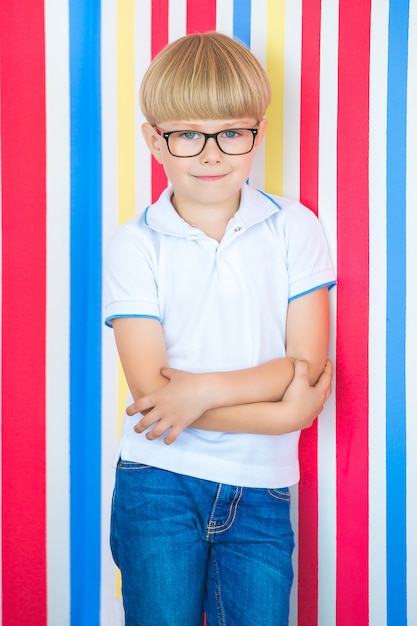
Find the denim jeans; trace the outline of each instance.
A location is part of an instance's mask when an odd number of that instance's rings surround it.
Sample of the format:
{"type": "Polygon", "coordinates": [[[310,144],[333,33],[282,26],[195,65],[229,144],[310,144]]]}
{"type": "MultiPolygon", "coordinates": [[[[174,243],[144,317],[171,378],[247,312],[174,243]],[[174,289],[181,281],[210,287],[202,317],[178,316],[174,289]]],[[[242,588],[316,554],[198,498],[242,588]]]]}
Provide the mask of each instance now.
{"type": "Polygon", "coordinates": [[[290,498],[288,489],[263,489],[232,486],[194,478],[126,461],[119,461],[112,505],[111,546],[114,559],[121,570],[126,626],[201,626],[206,612],[208,626],[283,626],[288,624],[289,598],[293,575],[291,559],[294,542],[289,516],[290,498]]]}

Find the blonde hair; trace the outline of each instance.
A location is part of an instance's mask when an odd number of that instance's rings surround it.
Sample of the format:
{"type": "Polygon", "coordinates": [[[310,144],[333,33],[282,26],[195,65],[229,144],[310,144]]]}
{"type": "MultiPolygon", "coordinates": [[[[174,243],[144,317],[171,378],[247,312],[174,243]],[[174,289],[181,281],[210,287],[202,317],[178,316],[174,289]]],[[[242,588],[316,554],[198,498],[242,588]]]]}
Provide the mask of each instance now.
{"type": "Polygon", "coordinates": [[[166,46],[153,60],[143,78],[140,90],[140,101],[142,112],[150,124],[154,125],[171,120],[214,119],[235,119],[243,117],[252,117],[259,121],[263,118],[270,99],[270,84],[265,71],[257,59],[244,45],[225,35],[213,31],[201,34],[192,34],[181,38],[166,46]]]}

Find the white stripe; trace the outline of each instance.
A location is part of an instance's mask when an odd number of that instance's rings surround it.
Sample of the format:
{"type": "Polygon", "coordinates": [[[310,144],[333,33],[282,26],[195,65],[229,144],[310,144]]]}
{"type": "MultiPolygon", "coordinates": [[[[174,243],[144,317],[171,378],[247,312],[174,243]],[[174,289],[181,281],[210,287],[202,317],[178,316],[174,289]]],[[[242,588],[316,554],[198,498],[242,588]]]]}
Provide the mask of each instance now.
{"type": "Polygon", "coordinates": [[[415,78],[417,74],[417,4],[416,0],[411,0],[410,4],[409,27],[408,83],[407,152],[408,171],[407,182],[407,231],[408,235],[407,248],[407,295],[406,326],[407,330],[406,353],[407,430],[407,576],[408,598],[408,622],[410,626],[416,623],[417,610],[417,595],[415,591],[417,587],[417,499],[415,495],[417,491],[417,423],[416,419],[417,411],[417,388],[416,383],[417,361],[417,329],[416,325],[417,315],[417,248],[416,244],[417,222],[417,179],[415,173],[417,169],[417,86],[415,78]]]}
{"type": "MultiPolygon", "coordinates": [[[[123,626],[123,613],[120,599],[115,597],[116,584],[115,579],[116,568],[112,559],[109,546],[109,526],[114,473],[112,465],[117,438],[117,360],[113,335],[103,324],[102,331],[102,434],[101,443],[102,447],[101,486],[101,573],[100,596],[100,626],[123,626]]],[[[102,146],[102,172],[103,176],[102,187],[103,196],[102,203],[102,235],[104,248],[118,224],[118,182],[117,178],[118,166],[117,157],[118,153],[117,134],[117,45],[116,36],[117,14],[117,1],[102,4],[101,19],[101,66],[102,146]]]]}
{"type": "Polygon", "coordinates": [[[267,20],[267,0],[259,0],[254,8],[254,3],[252,0],[251,31],[251,50],[260,62],[264,68],[266,67],[267,47],[266,35],[267,29],[266,30],[267,20]]]}
{"type": "Polygon", "coordinates": [[[283,195],[298,199],[300,192],[300,98],[302,31],[302,4],[301,0],[286,2],[285,27],[284,88],[284,140],[283,163],[283,195]]]}
{"type": "Polygon", "coordinates": [[[135,102],[137,103],[135,107],[135,176],[136,188],[135,193],[136,209],[136,213],[142,213],[151,201],[151,157],[148,149],[143,139],[141,129],[142,123],[145,121],[139,105],[139,95],[140,84],[145,73],[151,61],[151,34],[149,26],[151,23],[151,0],[147,2],[139,3],[135,4],[135,102]]]}
{"type": "Polygon", "coordinates": [[[172,0],[169,2],[168,27],[168,40],[171,42],[185,35],[186,31],[187,2],[188,0],[172,0]]]}
{"type": "MultiPolygon", "coordinates": [[[[251,30],[251,50],[265,69],[266,66],[266,43],[267,5],[267,0],[258,0],[256,7],[256,11],[252,1],[251,30]]],[[[250,178],[250,182],[251,186],[261,189],[265,189],[265,139],[263,144],[257,153],[253,162],[250,178]]]]}
{"type": "Polygon", "coordinates": [[[68,4],[67,0],[45,0],[46,72],[47,145],[47,285],[46,410],[47,444],[46,458],[47,474],[47,562],[48,624],[55,626],[65,626],[69,624],[70,604],[69,451],[69,394],[68,390],[69,370],[69,265],[70,199],[69,84],[69,27],[68,4]]]}
{"type": "MultiPolygon", "coordinates": [[[[319,170],[318,193],[319,217],[327,240],[332,261],[336,269],[337,217],[336,213],[337,201],[337,98],[338,76],[338,5],[331,0],[323,0],[321,21],[320,70],[319,148],[319,170]]],[[[332,393],[318,422],[318,505],[319,509],[318,532],[318,563],[319,571],[318,600],[318,624],[335,624],[336,584],[336,442],[335,421],[335,394],[332,393]]],[[[330,292],[331,324],[329,347],[329,356],[335,364],[335,327],[337,287],[330,292]]],[[[334,376],[333,389],[336,389],[336,377],[334,376]]]]}
{"type": "Polygon", "coordinates": [[[386,120],[387,86],[388,23],[389,0],[380,0],[377,5],[373,6],[371,24],[370,74],[370,136],[369,159],[370,219],[370,230],[369,341],[369,569],[370,587],[369,591],[370,615],[370,623],[375,626],[386,623],[386,502],[385,473],[386,469],[385,422],[386,355],[385,348],[386,323],[386,120]]]}
{"type": "Polygon", "coordinates": [[[338,4],[331,0],[322,0],[320,63],[320,99],[319,122],[319,192],[319,216],[328,244],[330,256],[336,270],[337,262],[337,117],[338,95],[338,4]]]}
{"type": "MultiPolygon", "coordinates": [[[[283,195],[298,199],[300,191],[300,90],[301,68],[301,42],[302,4],[301,0],[297,0],[285,3],[285,41],[284,64],[284,104],[283,159],[283,195]]],[[[292,498],[292,506],[291,519],[294,531],[295,541],[295,547],[293,556],[294,580],[290,598],[290,617],[289,622],[290,626],[295,626],[298,622],[298,589],[299,527],[299,493],[298,486],[291,488],[292,498]]],[[[267,14],[265,14],[265,23],[266,25],[267,14]]],[[[263,40],[267,39],[264,34],[263,40]]]]}
{"type": "Polygon", "coordinates": [[[232,36],[233,32],[233,0],[218,0],[216,4],[216,31],[232,36]]]}

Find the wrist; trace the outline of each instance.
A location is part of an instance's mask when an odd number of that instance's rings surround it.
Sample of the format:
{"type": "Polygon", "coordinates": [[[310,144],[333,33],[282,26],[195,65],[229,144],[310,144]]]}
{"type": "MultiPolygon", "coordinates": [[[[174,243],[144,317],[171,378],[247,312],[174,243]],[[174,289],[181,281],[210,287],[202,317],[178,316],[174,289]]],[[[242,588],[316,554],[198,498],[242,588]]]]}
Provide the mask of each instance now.
{"type": "Polygon", "coordinates": [[[217,391],[218,387],[216,383],[216,374],[210,373],[201,373],[197,374],[194,374],[195,378],[194,382],[195,384],[195,394],[198,398],[199,404],[205,411],[215,408],[219,406],[216,401],[217,399],[217,391]]]}

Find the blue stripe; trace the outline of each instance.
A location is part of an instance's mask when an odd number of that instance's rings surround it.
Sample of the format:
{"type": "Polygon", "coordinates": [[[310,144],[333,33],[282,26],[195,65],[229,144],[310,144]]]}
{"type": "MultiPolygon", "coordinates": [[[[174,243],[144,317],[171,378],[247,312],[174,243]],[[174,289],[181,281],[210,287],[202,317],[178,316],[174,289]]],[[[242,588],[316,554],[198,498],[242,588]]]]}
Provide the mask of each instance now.
{"type": "Polygon", "coordinates": [[[141,318],[154,319],[160,322],[161,320],[159,317],[151,315],[132,315],[134,314],[129,315],[125,314],[127,315],[118,315],[110,316],[107,318],[105,318],[105,325],[110,328],[114,328],[111,322],[113,319],[122,318],[141,318]]]}
{"type": "Polygon", "coordinates": [[[149,209],[150,209],[150,206],[149,206],[145,209],[144,214],[144,221],[147,226],[149,225],[148,222],[147,218],[149,209]]]}
{"type": "Polygon", "coordinates": [[[302,292],[293,296],[288,299],[288,302],[292,302],[292,301],[301,297],[309,294],[317,290],[322,288],[327,287],[329,292],[335,285],[336,287],[337,281],[335,280],[330,282],[329,282],[318,285],[304,292],[302,292]]]}
{"type": "Polygon", "coordinates": [[[251,0],[234,0],[233,7],[233,36],[250,48],[251,42],[251,0]]]}
{"type": "Polygon", "coordinates": [[[70,46],[71,170],[71,219],[70,268],[71,272],[70,321],[70,499],[71,625],[76,626],[91,626],[100,624],[100,590],[101,428],[101,250],[102,243],[101,200],[102,169],[101,165],[100,58],[100,0],[69,0],[70,46]]]}
{"type": "Polygon", "coordinates": [[[282,208],[276,200],[271,196],[265,192],[261,190],[256,190],[267,198],[268,198],[281,212],[282,208]]]}
{"type": "Polygon", "coordinates": [[[405,382],[406,302],[406,125],[409,0],[391,0],[389,10],[387,123],[387,326],[386,349],[386,470],[387,506],[386,520],[387,524],[387,626],[405,625],[407,621],[406,519],[406,401],[405,382]]]}

